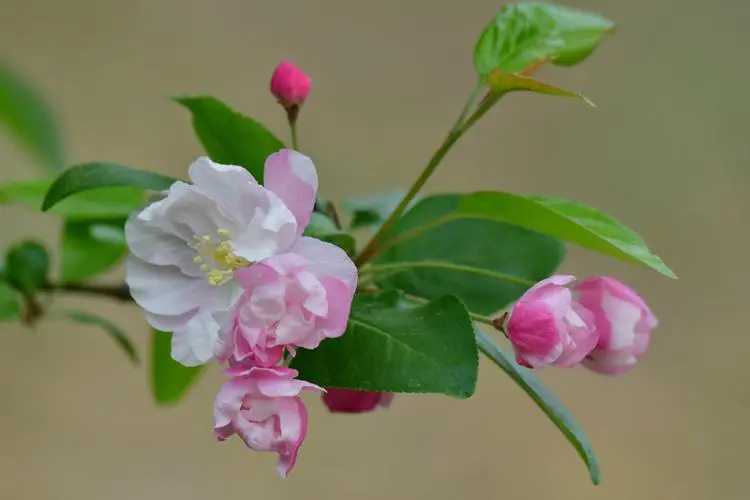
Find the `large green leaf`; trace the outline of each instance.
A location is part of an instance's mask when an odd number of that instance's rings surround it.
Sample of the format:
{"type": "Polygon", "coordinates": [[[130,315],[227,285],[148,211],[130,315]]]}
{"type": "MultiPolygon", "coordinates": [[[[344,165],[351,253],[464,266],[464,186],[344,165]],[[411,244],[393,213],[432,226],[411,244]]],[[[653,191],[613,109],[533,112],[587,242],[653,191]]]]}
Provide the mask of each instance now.
{"type": "Polygon", "coordinates": [[[614,29],[614,24],[601,15],[572,8],[540,2],[520,2],[506,5],[484,30],[475,47],[474,62],[477,71],[482,79],[496,69],[506,72],[516,72],[541,61],[549,60],[554,64],[566,66],[574,65],[586,58],[596,47],[607,33],[614,29]]]}
{"type": "Polygon", "coordinates": [[[0,280],[0,321],[2,321],[16,318],[20,316],[21,310],[20,303],[15,290],[4,280],[0,280]]]}
{"type": "Polygon", "coordinates": [[[462,195],[448,194],[425,198],[404,215],[384,238],[384,245],[392,248],[376,258],[372,268],[363,268],[362,273],[375,272],[383,277],[376,280],[382,285],[401,289],[411,294],[430,299],[449,293],[457,295],[471,311],[480,314],[492,314],[516,299],[533,284],[553,273],[564,258],[564,246],[556,239],[509,224],[470,214],[458,213],[462,195]]]}
{"type": "Polygon", "coordinates": [[[447,295],[421,306],[410,308],[400,306],[400,294],[392,291],[376,296],[359,294],[354,301],[347,331],[339,338],[324,340],[318,348],[313,350],[299,350],[291,366],[300,371],[300,377],[326,387],[355,389],[380,392],[441,393],[457,397],[470,397],[475,389],[478,367],[477,350],[471,320],[463,304],[454,296],[447,295]]]}
{"type": "Polygon", "coordinates": [[[47,167],[51,169],[61,169],[64,164],[62,142],[56,118],[45,101],[32,86],[6,66],[0,63],[0,123],[15,137],[39,160],[47,167]]]}
{"type": "MultiPolygon", "coordinates": [[[[144,203],[144,194],[142,189],[133,187],[112,187],[80,192],[65,199],[53,206],[49,211],[70,219],[95,219],[119,217],[126,217],[144,203]]],[[[11,183],[0,186],[0,204],[13,204],[22,205],[37,211],[41,210],[44,198],[53,181],[28,181],[11,183]]]]}
{"type": "Polygon", "coordinates": [[[572,415],[549,389],[529,370],[518,365],[513,359],[512,355],[507,354],[484,332],[476,328],[476,338],[479,349],[491,360],[517,383],[549,418],[575,448],[588,468],[592,482],[597,485],[600,480],[600,471],[597,458],[588,439],[572,415]]]}
{"type": "Polygon", "coordinates": [[[404,197],[406,191],[400,190],[393,190],[384,192],[358,196],[352,196],[343,200],[342,205],[342,209],[352,214],[352,220],[349,227],[353,229],[363,227],[378,228],[397,206],[404,197]]]}
{"type": "Polygon", "coordinates": [[[197,381],[197,377],[201,374],[205,365],[194,367],[186,367],[171,358],[171,334],[152,329],[152,339],[151,354],[152,358],[151,375],[151,382],[153,397],[158,404],[170,404],[178,402],[192,385],[197,381]]]}
{"type": "Polygon", "coordinates": [[[61,278],[63,282],[81,281],[105,271],[115,265],[127,252],[124,235],[124,219],[117,220],[83,221],[66,221],[63,231],[62,241],[61,278]]]}
{"type": "Polygon", "coordinates": [[[524,196],[501,192],[479,192],[463,197],[453,217],[476,217],[494,221],[506,222],[575,243],[583,247],[630,262],[646,266],[672,278],[676,277],[672,270],[656,255],[651,252],[642,238],[623,224],[613,218],[585,205],[561,199],[536,196],[524,196]]]}
{"type": "Polygon", "coordinates": [[[48,252],[44,245],[34,240],[26,240],[12,246],[7,250],[5,258],[6,264],[5,273],[9,283],[18,290],[29,296],[45,285],[49,272],[50,261],[48,252]]]}
{"type": "Polygon", "coordinates": [[[42,203],[42,210],[46,211],[64,199],[81,192],[107,187],[128,186],[152,190],[166,190],[175,182],[173,178],[160,174],[111,163],[93,162],[78,165],[71,167],[62,173],[51,185],[42,203]]]}
{"type": "Polygon", "coordinates": [[[87,312],[75,310],[64,310],[61,314],[74,321],[79,323],[98,326],[104,329],[116,343],[125,353],[133,363],[139,363],[139,358],[135,347],[133,343],[121,329],[110,321],[106,319],[87,312]]]}
{"type": "Polygon", "coordinates": [[[263,182],[263,171],[266,158],[284,147],[283,142],[258,122],[253,119],[233,110],[223,102],[213,97],[205,96],[180,96],[173,99],[191,112],[194,130],[206,151],[213,161],[220,163],[241,166],[248,170],[259,182],[263,182]]]}

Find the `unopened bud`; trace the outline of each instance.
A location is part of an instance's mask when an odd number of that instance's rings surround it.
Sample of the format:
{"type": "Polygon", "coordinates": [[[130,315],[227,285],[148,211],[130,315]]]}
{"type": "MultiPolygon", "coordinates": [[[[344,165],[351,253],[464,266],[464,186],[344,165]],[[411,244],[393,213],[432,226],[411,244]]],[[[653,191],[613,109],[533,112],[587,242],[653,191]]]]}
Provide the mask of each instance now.
{"type": "Polygon", "coordinates": [[[300,106],[306,100],[311,88],[311,79],[302,71],[289,61],[282,61],[276,68],[273,73],[270,84],[270,91],[286,109],[300,106]]]}

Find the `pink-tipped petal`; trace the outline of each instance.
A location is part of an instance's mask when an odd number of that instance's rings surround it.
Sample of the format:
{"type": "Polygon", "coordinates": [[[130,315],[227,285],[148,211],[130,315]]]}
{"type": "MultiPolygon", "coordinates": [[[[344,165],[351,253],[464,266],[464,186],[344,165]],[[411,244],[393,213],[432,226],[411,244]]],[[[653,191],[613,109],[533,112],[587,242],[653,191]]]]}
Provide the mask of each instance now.
{"type": "Polygon", "coordinates": [[[286,205],[297,220],[297,234],[301,234],[307,226],[314,206],[318,183],[317,173],[314,165],[310,158],[296,151],[285,149],[269,156],[265,162],[264,179],[264,186],[278,196],[286,205]]]}

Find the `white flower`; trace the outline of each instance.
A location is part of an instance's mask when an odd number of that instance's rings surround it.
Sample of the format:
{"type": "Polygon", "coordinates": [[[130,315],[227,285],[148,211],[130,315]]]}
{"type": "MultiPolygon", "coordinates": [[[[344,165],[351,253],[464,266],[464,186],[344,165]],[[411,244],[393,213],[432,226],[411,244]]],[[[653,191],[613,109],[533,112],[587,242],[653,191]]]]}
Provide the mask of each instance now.
{"type": "Polygon", "coordinates": [[[265,163],[265,186],[261,186],[244,168],[214,163],[209,158],[200,158],[189,167],[189,176],[193,183],[175,182],[162,198],[130,217],[126,225],[126,238],[131,253],[127,261],[126,280],[134,299],[145,311],[149,324],[157,329],[173,332],[172,357],[186,366],[200,365],[211,359],[217,352],[219,327],[211,313],[230,310],[243,291],[234,279],[234,272],[266,258],[287,251],[296,244],[308,222],[314,204],[318,181],[315,167],[309,158],[295,151],[283,150],[270,156],[265,163]]]}

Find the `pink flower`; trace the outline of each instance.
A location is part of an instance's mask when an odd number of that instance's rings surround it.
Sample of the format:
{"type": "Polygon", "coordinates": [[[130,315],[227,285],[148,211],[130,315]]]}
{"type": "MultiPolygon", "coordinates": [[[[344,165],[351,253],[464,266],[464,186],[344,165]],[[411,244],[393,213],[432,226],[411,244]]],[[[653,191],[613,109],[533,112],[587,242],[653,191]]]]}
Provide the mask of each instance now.
{"type": "Polygon", "coordinates": [[[288,61],[282,61],[276,68],[273,73],[270,84],[270,88],[271,92],[285,108],[296,106],[300,106],[306,100],[311,88],[311,79],[303,72],[292,63],[288,61]]]}
{"type": "Polygon", "coordinates": [[[512,344],[519,364],[535,368],[550,365],[561,367],[570,367],[580,362],[596,346],[598,335],[594,328],[592,314],[573,299],[571,291],[565,286],[574,280],[574,276],[556,275],[541,281],[525,292],[512,308],[502,327],[512,344]]]}
{"type": "Polygon", "coordinates": [[[346,329],[351,303],[356,287],[356,268],[344,251],[333,245],[310,238],[303,238],[295,247],[295,253],[288,253],[266,259],[238,272],[237,279],[244,286],[245,290],[230,317],[223,320],[225,326],[220,334],[225,343],[220,359],[240,362],[251,360],[259,365],[270,366],[280,361],[284,347],[293,353],[297,347],[312,349],[317,347],[323,339],[341,336],[346,329]]]}
{"type": "Polygon", "coordinates": [[[327,392],[323,394],[322,398],[325,404],[331,412],[352,413],[361,413],[373,411],[377,406],[388,407],[393,400],[394,394],[392,393],[373,392],[343,389],[327,389],[327,392]]]}
{"type": "Polygon", "coordinates": [[[234,434],[238,435],[248,447],[257,451],[270,451],[278,453],[277,471],[281,477],[285,477],[294,466],[299,448],[306,435],[307,429],[307,411],[299,395],[304,390],[322,391],[320,387],[304,381],[296,380],[297,371],[282,367],[273,368],[251,367],[236,365],[226,371],[233,379],[224,384],[217,396],[214,408],[214,434],[218,440],[222,441],[234,434]]]}
{"type": "Polygon", "coordinates": [[[580,303],[593,313],[595,326],[599,334],[599,340],[596,347],[583,362],[584,366],[595,372],[606,374],[620,374],[628,371],[634,366],[638,357],[648,348],[651,332],[659,323],[641,297],[624,284],[611,277],[597,276],[576,283],[573,287],[579,298],[580,303]]]}

